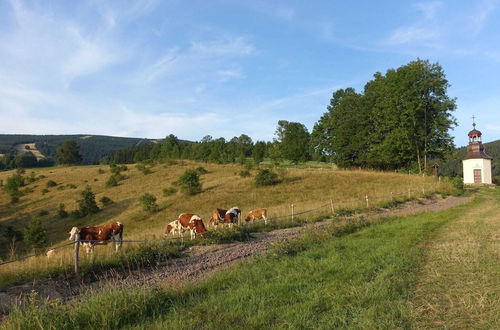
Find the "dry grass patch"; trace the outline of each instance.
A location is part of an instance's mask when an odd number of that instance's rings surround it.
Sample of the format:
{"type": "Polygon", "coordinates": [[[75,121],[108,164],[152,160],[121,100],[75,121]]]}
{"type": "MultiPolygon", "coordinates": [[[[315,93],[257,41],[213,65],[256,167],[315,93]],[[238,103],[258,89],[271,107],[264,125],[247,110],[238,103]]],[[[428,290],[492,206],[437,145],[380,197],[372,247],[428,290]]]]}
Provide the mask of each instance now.
{"type": "Polygon", "coordinates": [[[484,201],[441,229],[435,238],[428,244],[428,253],[425,264],[421,273],[415,296],[412,302],[414,322],[418,328],[479,328],[490,329],[498,327],[500,320],[500,194],[488,192],[484,197],[484,201]]]}

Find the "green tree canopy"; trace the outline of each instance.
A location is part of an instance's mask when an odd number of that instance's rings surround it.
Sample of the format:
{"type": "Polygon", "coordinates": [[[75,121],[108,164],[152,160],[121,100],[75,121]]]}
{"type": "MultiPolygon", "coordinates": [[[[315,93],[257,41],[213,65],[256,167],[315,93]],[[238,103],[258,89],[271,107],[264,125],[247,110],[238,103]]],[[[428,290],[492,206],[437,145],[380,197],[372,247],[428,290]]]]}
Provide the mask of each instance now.
{"type": "Polygon", "coordinates": [[[309,157],[309,150],[310,136],[308,130],[303,124],[296,122],[279,121],[277,130],[275,131],[278,138],[280,154],[283,158],[288,159],[295,163],[307,161],[309,157]]]}
{"type": "Polygon", "coordinates": [[[413,168],[423,172],[429,165],[428,159],[441,157],[455,148],[448,130],[457,124],[451,113],[456,108],[455,100],[447,96],[448,82],[440,65],[418,59],[395,70],[390,68],[385,75],[375,72],[374,79],[366,84],[363,94],[358,94],[352,89],[338,90],[333,95],[328,110],[315,125],[312,136],[315,151],[330,155],[341,167],[358,166],[386,169],[413,168]]]}
{"type": "Polygon", "coordinates": [[[61,164],[69,165],[73,165],[77,164],[81,162],[82,158],[79,152],[79,147],[75,140],[65,140],[62,145],[62,146],[58,148],[56,152],[58,161],[61,164]]]}

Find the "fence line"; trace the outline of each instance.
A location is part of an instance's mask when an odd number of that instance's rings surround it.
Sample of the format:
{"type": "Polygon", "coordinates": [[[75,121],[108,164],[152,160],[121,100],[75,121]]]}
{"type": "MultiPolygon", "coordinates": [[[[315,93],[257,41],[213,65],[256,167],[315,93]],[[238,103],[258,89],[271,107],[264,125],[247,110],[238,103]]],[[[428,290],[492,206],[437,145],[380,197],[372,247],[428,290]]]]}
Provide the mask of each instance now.
{"type": "MultiPolygon", "coordinates": [[[[333,214],[334,212],[334,202],[331,198],[329,203],[310,210],[295,213],[294,208],[295,204],[291,204],[292,208],[292,213],[287,215],[278,216],[273,218],[269,218],[268,221],[273,221],[285,218],[290,218],[293,220],[295,216],[310,213],[330,206],[333,214]]],[[[387,198],[387,195],[377,195],[373,196],[365,195],[365,197],[353,198],[337,202],[337,205],[342,204],[347,204],[353,202],[359,202],[364,200],[366,203],[366,207],[369,208],[369,199],[378,199],[387,198]]],[[[180,239],[183,240],[184,236],[179,237],[172,237],[148,240],[122,240],[119,242],[142,243],[164,241],[162,242],[180,239]]],[[[392,202],[395,196],[408,195],[411,199],[411,193],[418,192],[422,192],[425,196],[425,187],[422,186],[421,190],[413,190],[409,189],[405,192],[397,193],[390,192],[390,198],[392,202]]],[[[0,262],[0,266],[24,260],[30,258],[46,254],[46,251],[25,256],[15,259],[3,262],[0,262]]],[[[102,242],[104,241],[92,240],[77,240],[48,250],[57,250],[76,243],[92,243],[102,242]]],[[[75,244],[75,272],[78,273],[78,246],[81,244],[75,244]]],[[[114,240],[108,240],[103,242],[106,244],[114,240]]],[[[434,185],[434,192],[438,186],[434,185]]]]}

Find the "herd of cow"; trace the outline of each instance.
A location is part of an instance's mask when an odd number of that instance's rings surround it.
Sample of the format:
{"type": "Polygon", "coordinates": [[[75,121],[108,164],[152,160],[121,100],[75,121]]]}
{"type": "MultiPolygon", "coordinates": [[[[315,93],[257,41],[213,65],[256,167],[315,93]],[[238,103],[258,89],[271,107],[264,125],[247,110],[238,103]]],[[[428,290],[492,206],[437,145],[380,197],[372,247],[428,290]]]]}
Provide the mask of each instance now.
{"type": "MultiPolygon", "coordinates": [[[[123,225],[119,222],[110,223],[98,226],[78,228],[74,227],[66,232],[70,235],[69,240],[75,241],[79,241],[86,249],[87,254],[93,253],[94,245],[104,245],[111,241],[115,241],[115,250],[119,251],[123,238],[123,225]]],[[[189,231],[192,240],[198,235],[203,238],[207,230],[203,220],[199,215],[190,213],[184,213],[179,215],[177,219],[169,223],[166,227],[164,235],[177,235],[182,236],[184,232],[189,231]]],[[[209,221],[209,225],[216,229],[220,225],[230,227],[241,222],[241,210],[237,207],[233,207],[228,210],[218,208],[212,211],[209,221]]],[[[258,220],[263,220],[267,226],[267,209],[257,209],[249,212],[244,220],[247,222],[258,220]]],[[[51,257],[55,254],[55,250],[49,250],[46,257],[51,257]]]]}

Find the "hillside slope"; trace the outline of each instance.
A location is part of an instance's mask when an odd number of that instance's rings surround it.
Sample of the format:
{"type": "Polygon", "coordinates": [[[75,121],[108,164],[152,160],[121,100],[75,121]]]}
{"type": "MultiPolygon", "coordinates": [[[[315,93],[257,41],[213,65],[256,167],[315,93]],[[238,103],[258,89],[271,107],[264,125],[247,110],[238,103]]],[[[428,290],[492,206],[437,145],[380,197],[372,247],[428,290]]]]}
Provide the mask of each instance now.
{"type": "Polygon", "coordinates": [[[83,157],[82,164],[84,165],[97,163],[102,158],[109,155],[115,151],[129,147],[144,144],[149,144],[154,141],[149,139],[91,135],[0,135],[0,154],[17,152],[16,147],[22,144],[35,144],[37,149],[44,155],[56,159],[56,150],[66,139],[75,139],[80,148],[80,153],[83,157]]]}

